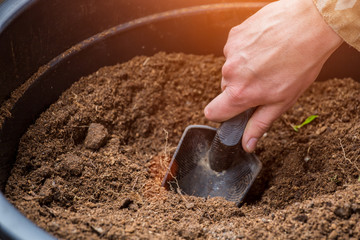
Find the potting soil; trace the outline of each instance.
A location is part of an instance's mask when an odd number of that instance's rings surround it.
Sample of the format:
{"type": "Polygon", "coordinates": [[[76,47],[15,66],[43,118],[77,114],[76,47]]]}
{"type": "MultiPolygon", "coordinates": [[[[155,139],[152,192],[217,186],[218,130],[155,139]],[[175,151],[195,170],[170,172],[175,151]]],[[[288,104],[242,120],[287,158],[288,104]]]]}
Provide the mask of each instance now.
{"type": "Polygon", "coordinates": [[[203,109],[220,91],[221,68],[224,61],[222,57],[159,53],[151,57],[139,56],[125,63],[103,68],[92,74],[82,78],[63,94],[58,101],[49,107],[28,130],[21,139],[16,162],[6,186],[6,197],[28,218],[56,237],[62,239],[284,239],[360,239],[360,83],[352,79],[336,79],[314,83],[298,101],[295,105],[278,119],[260,141],[256,153],[264,166],[241,208],[221,198],[206,199],[183,195],[163,189],[160,184],[183,131],[189,124],[204,124],[216,127],[216,123],[208,122],[203,115],[203,109]],[[301,124],[306,118],[313,115],[319,115],[316,119],[296,131],[291,126],[301,124]]]}

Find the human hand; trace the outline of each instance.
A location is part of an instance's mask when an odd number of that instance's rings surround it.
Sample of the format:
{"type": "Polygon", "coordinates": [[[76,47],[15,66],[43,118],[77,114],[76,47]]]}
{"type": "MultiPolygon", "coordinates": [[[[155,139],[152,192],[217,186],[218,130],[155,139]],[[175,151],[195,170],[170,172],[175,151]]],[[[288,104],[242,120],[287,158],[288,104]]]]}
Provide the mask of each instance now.
{"type": "Polygon", "coordinates": [[[204,111],[206,118],[213,121],[222,122],[252,107],[258,107],[248,122],[242,140],[242,145],[245,151],[250,152],[254,150],[259,139],[270,127],[275,120],[295,103],[298,98],[311,84],[315,80],[328,57],[341,45],[342,39],[327,25],[311,0],[281,0],[269,4],[241,24],[231,29],[224,50],[226,61],[222,69],[221,93],[207,105],[204,111]]]}

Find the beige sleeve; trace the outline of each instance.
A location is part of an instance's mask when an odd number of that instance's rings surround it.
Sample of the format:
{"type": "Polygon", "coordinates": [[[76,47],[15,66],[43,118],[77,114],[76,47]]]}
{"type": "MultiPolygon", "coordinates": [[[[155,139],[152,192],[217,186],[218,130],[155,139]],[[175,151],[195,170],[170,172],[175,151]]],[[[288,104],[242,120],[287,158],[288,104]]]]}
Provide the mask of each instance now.
{"type": "Polygon", "coordinates": [[[314,0],[315,4],[325,20],[340,37],[342,37],[344,41],[355,48],[360,52],[360,0],[314,0]]]}

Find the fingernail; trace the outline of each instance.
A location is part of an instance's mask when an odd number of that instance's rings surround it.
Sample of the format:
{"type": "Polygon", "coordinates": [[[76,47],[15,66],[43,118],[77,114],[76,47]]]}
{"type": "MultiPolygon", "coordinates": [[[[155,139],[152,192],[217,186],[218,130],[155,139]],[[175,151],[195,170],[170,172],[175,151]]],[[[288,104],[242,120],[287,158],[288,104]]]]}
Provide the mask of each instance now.
{"type": "Polygon", "coordinates": [[[253,152],[255,149],[258,139],[256,138],[252,138],[247,142],[246,147],[248,152],[253,152]]]}

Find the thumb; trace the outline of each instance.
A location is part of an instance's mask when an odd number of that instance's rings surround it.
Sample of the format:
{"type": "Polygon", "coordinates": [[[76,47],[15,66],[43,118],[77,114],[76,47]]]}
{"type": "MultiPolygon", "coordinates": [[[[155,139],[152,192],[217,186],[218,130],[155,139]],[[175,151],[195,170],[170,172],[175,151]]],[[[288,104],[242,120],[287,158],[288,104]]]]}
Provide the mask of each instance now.
{"type": "Polygon", "coordinates": [[[247,101],[244,94],[239,94],[240,91],[236,92],[236,89],[233,87],[226,87],[224,91],[215,98],[205,107],[204,111],[205,117],[209,120],[217,122],[221,122],[225,121],[250,108],[248,99],[247,101]]]}
{"type": "Polygon", "coordinates": [[[263,106],[259,106],[255,111],[249,120],[245,129],[244,134],[242,140],[242,146],[246,152],[253,152],[255,149],[258,141],[263,135],[271,126],[274,121],[282,114],[284,110],[283,107],[276,105],[265,105],[263,106]]]}

